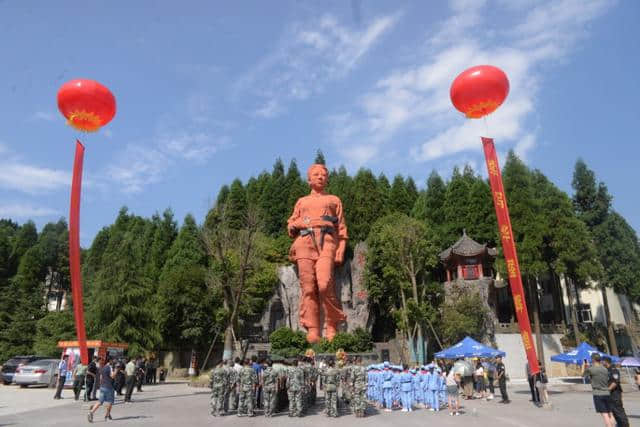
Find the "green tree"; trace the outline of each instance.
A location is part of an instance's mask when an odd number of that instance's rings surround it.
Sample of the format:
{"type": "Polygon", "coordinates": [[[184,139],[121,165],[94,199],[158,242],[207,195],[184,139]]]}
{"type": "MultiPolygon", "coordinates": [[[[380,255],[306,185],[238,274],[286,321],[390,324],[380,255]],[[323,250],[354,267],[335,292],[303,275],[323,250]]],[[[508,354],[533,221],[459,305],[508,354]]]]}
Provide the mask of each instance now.
{"type": "Polygon", "coordinates": [[[60,350],[57,346],[58,341],[67,340],[72,340],[76,339],[76,334],[73,313],[71,310],[65,310],[58,312],[49,312],[36,322],[35,339],[33,347],[33,353],[41,356],[56,357],[60,357],[60,350]]]}
{"type": "Polygon", "coordinates": [[[640,268],[640,253],[637,236],[635,232],[620,215],[611,210],[611,203],[612,199],[605,184],[601,182],[596,185],[595,175],[582,160],[578,160],[575,167],[572,185],[575,191],[573,198],[574,207],[578,215],[588,226],[597,243],[598,256],[604,269],[603,278],[598,284],[602,294],[609,346],[612,354],[617,356],[618,352],[613,325],[611,319],[606,288],[613,288],[616,292],[625,293],[633,297],[639,294],[636,278],[640,268]]]}
{"type": "Polygon", "coordinates": [[[271,352],[284,357],[294,357],[302,354],[308,346],[305,334],[301,331],[294,331],[291,329],[286,327],[282,327],[272,332],[269,336],[269,341],[271,345],[271,352]]]}
{"type": "Polygon", "coordinates": [[[281,159],[277,159],[274,165],[271,177],[264,189],[260,201],[260,213],[264,219],[263,228],[268,235],[275,236],[286,232],[285,227],[285,223],[283,220],[287,214],[287,203],[289,195],[286,186],[286,181],[283,164],[281,159]]]}
{"type": "Polygon", "coordinates": [[[131,354],[139,354],[146,350],[154,349],[160,340],[153,313],[154,291],[153,283],[144,273],[147,262],[149,243],[140,238],[148,227],[149,221],[137,216],[129,215],[126,208],[122,208],[111,230],[109,241],[102,256],[102,268],[97,272],[90,289],[88,321],[90,334],[104,340],[128,343],[131,354]]]}
{"type": "Polygon", "coordinates": [[[198,348],[204,345],[213,329],[214,313],[212,309],[218,302],[208,290],[206,282],[206,250],[202,241],[200,231],[192,215],[187,215],[176,239],[171,247],[161,275],[158,296],[157,321],[164,344],[166,348],[198,348]]]}
{"type": "Polygon", "coordinates": [[[239,179],[235,179],[231,185],[229,194],[227,198],[226,202],[223,206],[226,211],[226,216],[228,223],[231,228],[238,229],[242,228],[247,214],[247,198],[246,191],[242,183],[239,179]]]}
{"type": "Polygon", "coordinates": [[[326,162],[325,157],[323,153],[320,149],[318,149],[314,160],[314,164],[321,164],[326,165],[326,162]]]}
{"type": "Polygon", "coordinates": [[[400,175],[396,175],[391,186],[389,201],[391,212],[398,212],[406,215],[410,214],[411,211],[415,202],[412,198],[407,189],[404,178],[400,175]]]}
{"type": "Polygon", "coordinates": [[[233,350],[233,344],[238,342],[238,334],[242,328],[243,320],[255,319],[261,312],[266,301],[277,283],[276,268],[266,257],[273,252],[273,240],[261,233],[257,207],[249,205],[244,227],[240,229],[233,229],[229,227],[225,217],[226,211],[214,207],[208,214],[202,232],[208,258],[209,270],[207,274],[207,283],[214,294],[219,295],[223,304],[217,308],[215,313],[216,321],[224,324],[224,357],[230,357],[233,350]]]}
{"type": "Polygon", "coordinates": [[[434,231],[439,247],[445,247],[446,242],[444,236],[446,227],[445,222],[444,205],[446,196],[447,188],[445,183],[436,171],[432,171],[427,181],[425,191],[420,193],[414,204],[411,215],[415,218],[424,222],[434,231]]]}
{"type": "Polygon", "coordinates": [[[392,189],[388,179],[383,173],[379,174],[377,181],[378,183],[378,190],[381,198],[381,202],[382,210],[380,213],[381,216],[384,216],[388,214],[393,212],[393,207],[391,201],[392,194],[391,193],[392,189]]]}
{"type": "Polygon", "coordinates": [[[437,266],[439,249],[436,245],[434,237],[424,223],[400,213],[387,216],[376,222],[368,239],[369,249],[365,277],[365,285],[369,293],[370,300],[379,307],[379,312],[390,312],[394,317],[396,325],[403,333],[406,340],[414,351],[414,360],[423,362],[425,357],[423,343],[425,330],[430,330],[436,338],[432,322],[437,315],[429,299],[431,294],[429,285],[431,271],[437,266]]]}
{"type": "Polygon", "coordinates": [[[469,336],[481,342],[485,334],[486,327],[487,311],[481,298],[477,293],[468,293],[462,295],[454,301],[443,305],[442,316],[442,324],[441,331],[444,345],[449,346],[458,342],[467,336],[469,336]]]}
{"type": "Polygon", "coordinates": [[[380,193],[376,178],[369,169],[360,169],[357,173],[353,181],[353,197],[351,201],[352,205],[349,211],[350,213],[348,226],[350,238],[355,242],[367,240],[372,224],[381,217],[381,213],[385,210],[383,205],[384,199],[380,193]]]}

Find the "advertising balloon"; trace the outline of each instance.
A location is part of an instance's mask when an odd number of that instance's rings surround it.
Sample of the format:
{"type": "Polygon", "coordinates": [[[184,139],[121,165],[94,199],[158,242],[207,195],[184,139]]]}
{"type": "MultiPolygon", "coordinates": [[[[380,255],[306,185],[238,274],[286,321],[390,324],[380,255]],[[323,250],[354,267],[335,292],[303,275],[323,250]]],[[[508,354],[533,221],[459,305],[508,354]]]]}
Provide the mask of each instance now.
{"type": "Polygon", "coordinates": [[[112,120],[116,112],[116,105],[115,98],[108,88],[96,81],[87,79],[76,79],[66,83],[59,89],[57,97],[58,108],[67,120],[67,123],[75,129],[86,132],[95,132],[112,120]]]}
{"type": "Polygon", "coordinates": [[[480,118],[489,114],[496,110],[505,100],[509,92],[509,82],[505,73],[500,69],[494,66],[488,65],[478,65],[470,68],[459,74],[453,82],[450,89],[450,97],[455,108],[465,114],[467,118],[480,118]]]}

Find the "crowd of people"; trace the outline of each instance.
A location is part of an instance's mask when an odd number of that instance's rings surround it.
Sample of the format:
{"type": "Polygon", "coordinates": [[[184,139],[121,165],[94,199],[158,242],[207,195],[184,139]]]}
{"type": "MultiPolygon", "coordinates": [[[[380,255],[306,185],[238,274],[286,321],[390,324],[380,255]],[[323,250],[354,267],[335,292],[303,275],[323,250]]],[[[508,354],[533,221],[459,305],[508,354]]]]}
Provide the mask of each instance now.
{"type": "Polygon", "coordinates": [[[234,413],[238,416],[255,416],[255,409],[262,409],[266,418],[288,407],[288,416],[297,417],[304,415],[315,404],[317,389],[324,391],[325,415],[337,418],[339,406],[348,407],[356,417],[364,417],[369,404],[381,410],[410,412],[417,408],[423,408],[436,412],[448,407],[450,416],[460,415],[460,397],[471,399],[480,398],[490,400],[494,399],[494,382],[498,382],[501,391],[502,403],[510,403],[507,393],[505,368],[501,358],[476,360],[460,360],[446,365],[443,361],[413,368],[392,365],[387,362],[365,367],[359,357],[336,362],[332,359],[316,363],[313,358],[303,357],[276,365],[269,360],[258,361],[254,355],[251,360],[223,360],[211,371],[211,415],[218,416],[234,413]]]}
{"type": "Polygon", "coordinates": [[[210,405],[212,416],[220,416],[235,412],[239,416],[255,416],[255,409],[263,409],[264,415],[268,417],[287,408],[289,417],[299,417],[305,414],[315,405],[318,389],[325,392],[325,412],[327,416],[338,417],[338,407],[340,403],[348,405],[356,416],[364,417],[366,406],[367,377],[366,370],[359,358],[355,358],[342,366],[338,366],[333,359],[316,365],[314,358],[302,357],[290,362],[283,362],[275,366],[271,360],[258,360],[254,355],[251,360],[242,360],[238,358],[234,360],[223,361],[211,372],[211,385],[212,393],[210,405]]]}
{"type": "MultiPolygon", "coordinates": [[[[89,421],[93,422],[93,415],[101,405],[106,404],[105,420],[112,419],[111,410],[115,400],[115,395],[124,396],[124,403],[130,403],[134,388],[141,393],[143,384],[156,384],[159,376],[160,382],[164,381],[166,373],[164,368],[159,369],[156,359],[147,359],[140,357],[135,358],[117,359],[109,356],[101,357],[94,355],[88,365],[78,361],[72,370],[74,400],[79,401],[84,387],[83,402],[98,401],[91,408],[87,416],[89,421]]],[[[69,357],[65,354],[59,363],[57,385],[54,399],[62,399],[62,393],[69,369],[68,363],[69,357]]]]}

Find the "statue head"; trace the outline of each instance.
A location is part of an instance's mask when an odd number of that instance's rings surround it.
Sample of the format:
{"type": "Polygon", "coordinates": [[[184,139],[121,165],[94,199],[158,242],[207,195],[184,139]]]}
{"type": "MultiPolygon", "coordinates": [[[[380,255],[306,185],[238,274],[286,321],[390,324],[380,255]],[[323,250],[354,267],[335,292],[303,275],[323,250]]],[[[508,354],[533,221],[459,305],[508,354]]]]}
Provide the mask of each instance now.
{"type": "Polygon", "coordinates": [[[325,165],[321,164],[313,164],[308,168],[307,175],[308,183],[311,188],[316,191],[323,191],[328,183],[328,171],[325,165]]]}

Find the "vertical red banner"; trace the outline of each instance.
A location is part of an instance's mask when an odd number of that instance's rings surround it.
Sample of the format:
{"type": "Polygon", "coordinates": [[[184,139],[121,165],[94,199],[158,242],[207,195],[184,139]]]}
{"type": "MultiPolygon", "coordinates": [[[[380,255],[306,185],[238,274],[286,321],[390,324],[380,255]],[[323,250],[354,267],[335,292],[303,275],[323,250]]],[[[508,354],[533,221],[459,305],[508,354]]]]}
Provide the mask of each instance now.
{"type": "Polygon", "coordinates": [[[530,369],[532,374],[539,373],[538,361],[532,338],[531,327],[527,310],[518,260],[504,188],[493,139],[482,137],[482,140],[490,183],[501,239],[507,270],[508,278],[513,298],[515,310],[523,343],[530,369]]]}
{"type": "Polygon", "coordinates": [[[83,364],[89,364],[84,317],[83,298],[83,290],[80,266],[80,251],[79,232],[80,210],[81,187],[83,166],[84,146],[77,139],[73,170],[69,222],[69,255],[72,295],[75,324],[80,350],[81,360],[83,364]]]}

